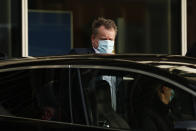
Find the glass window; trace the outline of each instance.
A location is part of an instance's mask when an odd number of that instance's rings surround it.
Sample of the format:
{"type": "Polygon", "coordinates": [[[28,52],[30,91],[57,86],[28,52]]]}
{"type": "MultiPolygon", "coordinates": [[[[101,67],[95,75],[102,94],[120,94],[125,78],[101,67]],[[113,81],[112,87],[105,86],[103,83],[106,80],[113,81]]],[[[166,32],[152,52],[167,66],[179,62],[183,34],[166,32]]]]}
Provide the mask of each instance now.
{"type": "Polygon", "coordinates": [[[101,127],[112,128],[129,129],[130,127],[129,123],[128,110],[129,102],[128,91],[130,90],[129,86],[134,82],[135,78],[134,74],[123,72],[122,72],[107,70],[80,69],[81,73],[82,83],[84,89],[86,101],[87,109],[89,118],[89,123],[92,125],[100,126],[101,127]]]}
{"type": "Polygon", "coordinates": [[[194,98],[195,97],[183,90],[173,85],[163,81],[157,79],[144,76],[140,76],[137,82],[133,88],[132,86],[131,104],[132,102],[132,110],[134,114],[134,118],[138,118],[134,120],[135,126],[140,128],[141,127],[149,129],[153,129],[152,124],[156,125],[157,124],[156,128],[160,128],[163,127],[168,130],[173,128],[173,123],[177,122],[175,121],[195,120],[194,98]]]}
{"type": "Polygon", "coordinates": [[[101,69],[80,69],[82,81],[82,86],[83,86],[85,95],[87,112],[90,125],[92,125],[109,128],[132,129],[142,129],[140,128],[148,129],[152,129],[154,125],[158,130],[159,128],[172,129],[176,121],[191,120],[195,120],[194,97],[190,94],[185,91],[180,89],[173,85],[158,79],[134,73],[121,71],[101,69]]]}
{"type": "Polygon", "coordinates": [[[176,112],[175,113],[178,117],[177,116],[178,120],[177,118],[178,121],[191,120],[196,120],[195,111],[195,97],[182,90],[176,88],[175,91],[175,95],[173,103],[174,108],[176,112]]]}
{"type": "MultiPolygon", "coordinates": [[[[94,19],[101,16],[111,19],[115,21],[118,27],[118,32],[116,40],[116,53],[141,53],[176,54],[181,54],[181,19],[181,1],[177,0],[138,0],[140,1],[134,0],[97,0],[99,1],[91,0],[60,0],[56,1],[40,0],[29,0],[28,3],[29,10],[40,11],[59,11],[63,12],[67,11],[72,12],[73,18],[72,24],[73,28],[70,30],[73,31],[73,48],[85,48],[91,47],[91,25],[94,19]]],[[[64,42],[64,47],[71,47],[68,45],[64,42]]],[[[43,37],[44,41],[48,41],[47,37],[43,37]]],[[[59,41],[57,36],[52,39],[59,41]]],[[[35,42],[30,44],[35,47],[36,43],[35,42]]],[[[44,16],[39,16],[41,20],[44,19],[44,16]]],[[[65,38],[69,38],[69,35],[65,34],[65,38]]],[[[30,23],[34,21],[31,19],[30,23]]],[[[53,49],[51,45],[51,47],[46,47],[53,49]]],[[[45,46],[44,42],[41,43],[45,46]]],[[[33,36],[29,36],[30,38],[33,36]]]]}
{"type": "Polygon", "coordinates": [[[52,11],[38,10],[40,11],[34,10],[29,10],[28,15],[29,24],[28,22],[29,38],[29,55],[32,56],[39,56],[56,55],[60,55],[67,54],[70,50],[72,42],[71,37],[72,39],[72,34],[71,30],[72,26],[72,13],[67,11],[52,11]]]}
{"type": "Polygon", "coordinates": [[[32,118],[44,120],[60,121],[67,122],[71,122],[70,118],[69,95],[68,96],[69,88],[68,89],[69,81],[68,69],[36,69],[34,70],[25,70],[15,71],[0,73],[0,101],[1,103],[0,108],[0,112],[2,115],[13,116],[23,117],[28,118],[32,118]]]}
{"type": "Polygon", "coordinates": [[[1,54],[6,57],[17,57],[21,56],[22,52],[22,41],[21,24],[22,19],[21,16],[21,0],[14,0],[16,1],[8,0],[0,0],[0,44],[0,56],[1,58],[1,54]]]}

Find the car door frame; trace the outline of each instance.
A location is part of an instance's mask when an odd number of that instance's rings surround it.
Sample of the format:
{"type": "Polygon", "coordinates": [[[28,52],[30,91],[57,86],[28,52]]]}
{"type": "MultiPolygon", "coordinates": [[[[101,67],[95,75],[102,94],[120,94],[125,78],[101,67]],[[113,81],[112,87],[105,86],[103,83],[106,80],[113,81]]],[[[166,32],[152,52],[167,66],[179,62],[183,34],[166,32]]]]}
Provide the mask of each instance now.
{"type": "MultiPolygon", "coordinates": [[[[31,125],[49,125],[49,127],[55,127],[60,126],[60,128],[67,128],[67,127],[71,130],[75,131],[83,129],[87,130],[104,131],[120,131],[120,128],[119,130],[117,129],[106,128],[102,128],[95,126],[88,125],[88,123],[85,125],[78,124],[65,122],[51,121],[37,119],[33,119],[29,118],[21,117],[8,116],[0,115],[0,119],[1,118],[5,120],[9,123],[18,123],[20,125],[26,124],[31,125]]],[[[64,65],[59,65],[55,64],[51,65],[35,65],[31,64],[31,65],[12,67],[4,69],[0,69],[0,73],[4,72],[19,71],[23,70],[40,69],[48,69],[61,68],[66,69],[66,68],[70,70],[71,69],[71,65],[70,64],[64,65]]],[[[71,72],[69,75],[69,78],[71,78],[71,72]]],[[[71,85],[69,85],[69,90],[71,87],[71,85]]],[[[72,108],[73,107],[70,107],[70,111],[72,108]]],[[[72,102],[71,100],[70,98],[70,102],[72,102]]],[[[71,97],[70,95],[69,97],[71,97]]],[[[70,79],[69,80],[70,82],[70,79]]]]}
{"type": "MultiPolygon", "coordinates": [[[[193,90],[185,86],[185,85],[174,79],[168,78],[166,76],[158,74],[157,72],[155,73],[156,72],[151,72],[148,70],[141,70],[137,68],[135,68],[129,67],[131,68],[123,67],[112,66],[94,65],[90,65],[74,64],[76,65],[71,64],[70,66],[71,68],[84,69],[105,69],[110,70],[123,71],[130,72],[143,75],[150,76],[150,77],[158,79],[166,82],[170,84],[175,86],[176,87],[181,89],[195,97],[196,96],[196,92],[193,90]]],[[[195,129],[193,128],[193,124],[190,124],[194,122],[193,121],[187,122],[188,121],[184,122],[183,126],[184,127],[176,125],[174,130],[191,129],[193,129],[196,130],[196,127],[195,129]]],[[[181,121],[180,123],[182,123],[181,121]]]]}

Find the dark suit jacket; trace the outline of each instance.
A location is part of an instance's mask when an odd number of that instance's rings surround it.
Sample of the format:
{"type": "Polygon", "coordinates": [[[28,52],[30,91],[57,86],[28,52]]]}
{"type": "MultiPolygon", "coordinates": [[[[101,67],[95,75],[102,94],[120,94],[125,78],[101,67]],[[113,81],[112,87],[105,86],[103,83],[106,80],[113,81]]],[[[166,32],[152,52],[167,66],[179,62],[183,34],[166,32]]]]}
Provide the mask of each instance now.
{"type": "Polygon", "coordinates": [[[93,48],[75,48],[71,49],[72,50],[68,53],[71,54],[95,54],[95,52],[93,48]]]}
{"type": "MultiPolygon", "coordinates": [[[[71,49],[72,50],[68,53],[71,54],[95,54],[95,52],[93,48],[75,48],[71,49]]],[[[118,80],[117,85],[119,85],[119,84],[122,80],[122,78],[117,78],[117,82],[118,80]]]]}
{"type": "MultiPolygon", "coordinates": [[[[95,54],[95,50],[92,48],[74,48],[68,53],[71,54],[95,54]]],[[[116,79],[116,90],[115,90],[118,98],[118,94],[120,94],[118,89],[121,85],[122,87],[122,83],[121,83],[123,79],[122,78],[122,77],[117,76],[116,79]]],[[[97,75],[94,79],[93,77],[90,83],[89,81],[89,87],[92,87],[91,83],[92,85],[93,83],[91,82],[99,81],[97,80],[102,80],[102,77],[97,77],[97,75]]]]}

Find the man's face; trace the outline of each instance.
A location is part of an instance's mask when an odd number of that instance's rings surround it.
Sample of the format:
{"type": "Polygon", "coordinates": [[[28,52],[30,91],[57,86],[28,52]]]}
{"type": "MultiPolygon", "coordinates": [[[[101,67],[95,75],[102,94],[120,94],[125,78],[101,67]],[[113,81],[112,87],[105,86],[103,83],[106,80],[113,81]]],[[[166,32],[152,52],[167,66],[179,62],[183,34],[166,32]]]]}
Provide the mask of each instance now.
{"type": "Polygon", "coordinates": [[[96,49],[97,49],[99,45],[98,42],[100,40],[108,40],[115,41],[115,38],[116,34],[114,29],[113,28],[109,29],[107,29],[103,26],[101,26],[98,28],[98,32],[96,36],[94,35],[91,36],[91,38],[92,46],[96,49]]]}
{"type": "Polygon", "coordinates": [[[170,102],[170,98],[172,94],[172,89],[165,86],[163,86],[162,89],[161,95],[161,99],[164,104],[168,104],[170,102]]]}

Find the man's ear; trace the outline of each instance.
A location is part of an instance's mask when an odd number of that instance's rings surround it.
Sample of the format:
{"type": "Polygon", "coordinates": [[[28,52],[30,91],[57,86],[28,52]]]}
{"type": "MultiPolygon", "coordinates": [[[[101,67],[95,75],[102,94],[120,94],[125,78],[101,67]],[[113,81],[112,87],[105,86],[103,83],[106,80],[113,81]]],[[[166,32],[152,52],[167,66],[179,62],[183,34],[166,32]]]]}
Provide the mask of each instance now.
{"type": "Polygon", "coordinates": [[[98,47],[98,46],[95,35],[93,33],[91,36],[91,41],[92,45],[96,50],[98,47]]]}

